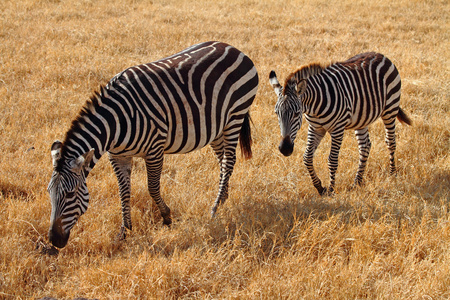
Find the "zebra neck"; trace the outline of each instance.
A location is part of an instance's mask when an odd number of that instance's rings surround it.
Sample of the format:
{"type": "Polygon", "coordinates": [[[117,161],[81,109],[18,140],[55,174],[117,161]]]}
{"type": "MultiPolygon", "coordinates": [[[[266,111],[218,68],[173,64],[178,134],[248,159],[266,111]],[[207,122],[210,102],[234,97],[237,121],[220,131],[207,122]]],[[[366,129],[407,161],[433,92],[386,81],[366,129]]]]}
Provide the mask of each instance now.
{"type": "Polygon", "coordinates": [[[311,77],[315,75],[320,74],[327,66],[317,63],[313,63],[302,67],[295,72],[292,77],[293,77],[297,85],[301,80],[307,80],[311,77]]]}
{"type": "Polygon", "coordinates": [[[320,117],[327,106],[326,104],[327,100],[327,96],[320,89],[315,83],[315,81],[307,80],[307,88],[305,92],[302,96],[301,100],[303,107],[303,112],[307,115],[314,117],[320,117]]]}
{"type": "Polygon", "coordinates": [[[322,117],[330,115],[330,110],[345,105],[345,99],[348,98],[345,92],[339,84],[340,83],[335,81],[326,72],[309,77],[307,84],[307,88],[301,99],[304,109],[304,113],[312,117],[322,118],[322,117]]]}
{"type": "Polygon", "coordinates": [[[116,126],[110,126],[107,121],[109,116],[102,116],[101,111],[106,111],[100,109],[99,106],[88,106],[83,108],[83,109],[78,116],[72,123],[71,127],[66,134],[66,136],[61,149],[61,157],[68,161],[76,159],[94,149],[94,154],[90,164],[85,168],[88,172],[92,170],[96,163],[105,152],[107,152],[113,143],[113,138],[115,135],[116,126]]]}

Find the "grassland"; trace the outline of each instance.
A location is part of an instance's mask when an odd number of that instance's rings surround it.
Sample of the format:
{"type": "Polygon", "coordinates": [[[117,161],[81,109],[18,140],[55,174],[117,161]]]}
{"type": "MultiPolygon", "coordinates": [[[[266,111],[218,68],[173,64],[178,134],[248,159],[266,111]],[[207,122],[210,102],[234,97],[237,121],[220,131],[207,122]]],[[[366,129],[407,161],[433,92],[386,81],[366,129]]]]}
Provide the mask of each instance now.
{"type": "MultiPolygon", "coordinates": [[[[450,52],[450,6],[448,1],[355,1],[351,0],[271,1],[180,1],[2,0],[0,9],[0,299],[26,299],[50,296],[65,300],[80,297],[104,299],[201,298],[254,299],[450,299],[450,52]],[[51,207],[46,188],[51,172],[50,146],[54,139],[62,139],[72,120],[93,91],[126,67],[164,57],[193,44],[209,40],[218,40],[230,43],[246,53],[255,63],[261,78],[259,91],[251,111],[253,119],[254,157],[247,162],[239,158],[231,182],[229,199],[214,219],[210,219],[209,210],[217,191],[218,165],[210,148],[182,156],[166,156],[161,192],[173,212],[174,222],[170,229],[163,227],[157,209],[149,200],[143,163],[136,159],[132,176],[133,231],[122,244],[115,241],[121,220],[116,179],[106,158],[101,159],[88,178],[91,200],[89,209],[74,228],[68,245],[56,257],[43,254],[35,247],[46,243],[51,207]],[[388,177],[388,154],[384,141],[384,128],[380,120],[371,127],[372,150],[363,188],[350,189],[357,166],[357,145],[352,132],[346,134],[341,151],[335,197],[319,197],[312,185],[302,160],[306,137],[306,128],[301,129],[294,154],[286,159],[277,150],[279,129],[273,109],[276,100],[268,82],[268,73],[274,68],[281,79],[301,65],[315,61],[342,60],[363,51],[378,51],[388,56],[397,66],[402,77],[403,89],[401,105],[413,120],[413,127],[398,125],[397,165],[399,169],[397,177],[388,177]]],[[[326,161],[330,144],[329,136],[322,143],[314,159],[319,176],[327,181],[326,161]]]]}

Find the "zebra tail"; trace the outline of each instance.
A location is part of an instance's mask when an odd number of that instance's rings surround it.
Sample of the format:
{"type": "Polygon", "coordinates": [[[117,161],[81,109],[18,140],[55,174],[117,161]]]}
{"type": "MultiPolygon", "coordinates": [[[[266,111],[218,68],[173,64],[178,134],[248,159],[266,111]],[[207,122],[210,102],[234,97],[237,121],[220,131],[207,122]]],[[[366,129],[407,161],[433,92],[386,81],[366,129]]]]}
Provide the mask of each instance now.
{"type": "Polygon", "coordinates": [[[247,112],[244,118],[244,122],[243,123],[240,131],[239,140],[241,152],[245,159],[250,159],[252,156],[252,152],[251,148],[252,142],[251,132],[250,121],[251,121],[249,112],[247,112]]]}
{"type": "Polygon", "coordinates": [[[406,123],[408,125],[412,125],[412,121],[400,107],[397,115],[398,120],[402,123],[406,123]]]}

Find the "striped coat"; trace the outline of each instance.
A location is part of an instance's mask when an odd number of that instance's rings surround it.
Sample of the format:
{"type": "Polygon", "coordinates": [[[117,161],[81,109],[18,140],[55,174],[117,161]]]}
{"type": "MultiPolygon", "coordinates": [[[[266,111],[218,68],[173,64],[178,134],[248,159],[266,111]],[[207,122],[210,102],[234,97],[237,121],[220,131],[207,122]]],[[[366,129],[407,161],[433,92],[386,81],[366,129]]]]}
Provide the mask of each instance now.
{"type": "Polygon", "coordinates": [[[335,176],[338,165],[338,157],[345,129],[354,129],[358,142],[360,158],[358,170],[355,179],[355,184],[361,184],[367,160],[371,146],[367,127],[380,117],[383,121],[386,129],[386,141],[390,154],[390,174],[395,173],[395,166],[394,155],[396,146],[395,139],[395,118],[410,125],[412,123],[400,107],[401,81],[397,68],[389,59],[381,54],[371,52],[357,55],[346,61],[328,65],[312,64],[303,67],[288,76],[284,88],[279,84],[275,72],[271,72],[269,80],[279,98],[274,109],[278,116],[282,137],[279,149],[284,156],[289,156],[293,150],[295,137],[301,126],[303,113],[309,124],[307,145],[304,157],[304,161],[314,185],[320,194],[334,191],[335,176]],[[314,169],[313,162],[314,153],[326,132],[330,133],[332,142],[328,163],[330,175],[330,186],[328,190],[324,188],[314,169]]]}
{"type": "Polygon", "coordinates": [[[208,42],[193,46],[166,58],[150,63],[131,67],[118,74],[87,102],[72,124],[63,142],[57,141],[51,146],[54,169],[48,188],[52,203],[52,211],[49,237],[54,246],[62,247],[66,245],[72,227],[87,208],[89,197],[85,179],[100,157],[107,152],[118,179],[123,218],[120,237],[124,238],[126,229],[131,229],[130,201],[130,178],[132,157],[142,157],[146,162],[149,193],[159,208],[165,224],[171,224],[170,210],[160,196],[160,181],[164,154],[185,153],[211,145],[219,161],[220,169],[219,193],[212,209],[213,216],[219,204],[228,197],[228,182],[234,167],[236,157],[235,150],[239,139],[243,153],[247,158],[251,157],[251,141],[249,117],[249,109],[257,92],[258,74],[252,62],[244,53],[229,45],[218,42],[208,42]]]}

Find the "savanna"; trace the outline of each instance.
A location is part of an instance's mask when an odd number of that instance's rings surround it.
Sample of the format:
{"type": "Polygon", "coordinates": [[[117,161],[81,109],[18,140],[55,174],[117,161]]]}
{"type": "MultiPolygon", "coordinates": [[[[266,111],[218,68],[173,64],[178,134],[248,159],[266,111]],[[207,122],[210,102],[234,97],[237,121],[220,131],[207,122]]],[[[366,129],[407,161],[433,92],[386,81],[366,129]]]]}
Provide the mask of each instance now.
{"type": "MultiPolygon", "coordinates": [[[[0,299],[78,298],[120,299],[450,299],[450,42],[450,6],[448,1],[321,1],[207,1],[121,0],[115,1],[3,0],[0,7],[0,299]],[[258,93],[250,111],[252,116],[253,158],[245,161],[237,152],[238,159],[230,183],[229,198],[211,220],[210,209],[217,193],[219,168],[211,147],[185,155],[165,156],[161,193],[172,211],[173,225],[163,227],[160,213],[147,194],[145,164],[137,158],[133,164],[131,200],[133,228],[124,242],[116,239],[121,223],[121,212],[116,178],[106,156],[101,159],[86,180],[91,196],[89,208],[73,229],[67,246],[57,253],[47,252],[51,205],[46,188],[52,172],[50,146],[54,140],[63,138],[72,120],[89,97],[112,77],[127,67],[163,58],[194,44],[211,40],[223,41],[237,47],[252,59],[259,73],[260,83],[258,93]],[[340,154],[334,196],[319,196],[302,161],[308,132],[305,123],[298,133],[294,153],[286,158],[277,149],[281,135],[274,109],[276,97],[268,81],[270,70],[275,70],[281,80],[302,65],[315,62],[341,61],[365,51],[378,51],[394,61],[402,78],[401,107],[413,121],[412,126],[397,125],[397,176],[388,176],[389,156],[384,140],[384,127],[380,119],[370,127],[372,147],[362,187],[351,188],[358,163],[358,147],[353,132],[346,132],[340,154]]],[[[327,159],[331,140],[326,135],[317,151],[314,162],[319,177],[328,185],[327,159]]]]}

